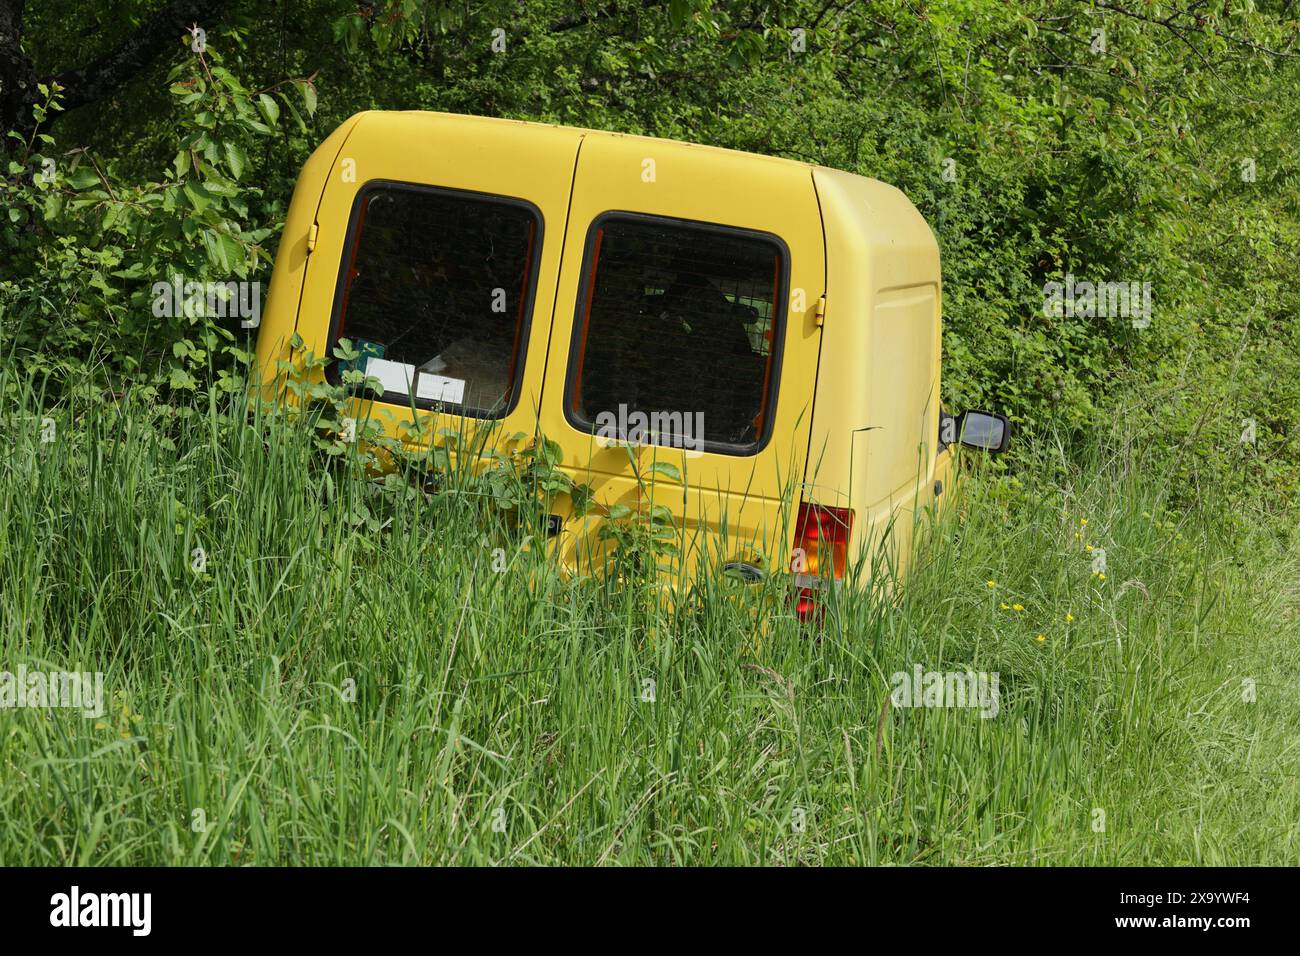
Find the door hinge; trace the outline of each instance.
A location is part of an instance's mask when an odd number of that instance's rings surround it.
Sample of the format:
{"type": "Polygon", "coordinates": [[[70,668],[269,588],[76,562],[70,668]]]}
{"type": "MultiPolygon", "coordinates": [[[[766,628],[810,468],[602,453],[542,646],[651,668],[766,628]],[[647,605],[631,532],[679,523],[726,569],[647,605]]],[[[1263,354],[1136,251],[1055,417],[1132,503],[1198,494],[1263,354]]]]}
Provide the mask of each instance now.
{"type": "Polygon", "coordinates": [[[815,325],[818,327],[823,327],[826,308],[826,296],[822,295],[817,302],[815,312],[815,325]]]}
{"type": "Polygon", "coordinates": [[[317,242],[319,227],[317,223],[313,223],[310,227],[307,237],[307,254],[310,255],[315,249],[317,242]]]}

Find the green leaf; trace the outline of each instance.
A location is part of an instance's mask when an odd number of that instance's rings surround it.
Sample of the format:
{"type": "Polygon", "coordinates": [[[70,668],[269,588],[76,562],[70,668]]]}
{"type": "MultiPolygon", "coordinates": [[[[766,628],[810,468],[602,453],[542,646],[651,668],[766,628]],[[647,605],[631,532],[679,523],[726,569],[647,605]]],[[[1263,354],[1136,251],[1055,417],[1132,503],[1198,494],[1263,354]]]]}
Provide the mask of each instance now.
{"type": "Polygon", "coordinates": [[[180,368],[173,368],[170,373],[169,382],[173,389],[181,389],[192,390],[197,387],[197,383],[193,377],[185,370],[180,368]]]}
{"type": "Polygon", "coordinates": [[[74,189],[81,190],[87,189],[100,184],[100,178],[93,168],[86,166],[80,166],[67,176],[67,181],[74,189]]]}
{"type": "Polygon", "coordinates": [[[199,184],[192,182],[188,182],[183,186],[183,191],[186,196],[195,210],[201,213],[210,205],[210,198],[204,188],[199,184]]]}
{"type": "Polygon", "coordinates": [[[301,114],[291,101],[286,100],[285,105],[288,109],[290,114],[299,130],[304,133],[308,131],[301,114]]]}
{"type": "Polygon", "coordinates": [[[248,273],[245,264],[246,257],[244,249],[237,239],[227,234],[222,234],[219,239],[223,252],[223,257],[229,268],[242,278],[248,273]]]}
{"type": "Polygon", "coordinates": [[[237,143],[227,142],[223,144],[226,161],[234,178],[238,180],[242,178],[243,172],[247,166],[247,159],[242,149],[237,143]]]}
{"type": "Polygon", "coordinates": [[[653,464],[647,471],[648,474],[654,474],[661,475],[674,482],[681,483],[682,477],[679,469],[674,465],[668,462],[661,461],[653,464]]]}
{"type": "Polygon", "coordinates": [[[261,112],[266,120],[268,125],[274,126],[278,120],[280,112],[279,106],[271,96],[265,93],[261,93],[258,98],[258,104],[261,112]]]}
{"type": "Polygon", "coordinates": [[[228,270],[228,265],[225,261],[223,247],[218,236],[208,228],[201,233],[201,238],[208,261],[214,267],[224,272],[228,270]]]}
{"type": "Polygon", "coordinates": [[[301,90],[305,108],[309,115],[314,115],[317,107],[317,93],[312,83],[308,81],[304,81],[301,85],[301,90]]]}
{"type": "Polygon", "coordinates": [[[559,464],[563,457],[563,452],[562,448],[558,442],[549,438],[543,437],[540,446],[541,458],[548,467],[554,467],[559,464]]]}

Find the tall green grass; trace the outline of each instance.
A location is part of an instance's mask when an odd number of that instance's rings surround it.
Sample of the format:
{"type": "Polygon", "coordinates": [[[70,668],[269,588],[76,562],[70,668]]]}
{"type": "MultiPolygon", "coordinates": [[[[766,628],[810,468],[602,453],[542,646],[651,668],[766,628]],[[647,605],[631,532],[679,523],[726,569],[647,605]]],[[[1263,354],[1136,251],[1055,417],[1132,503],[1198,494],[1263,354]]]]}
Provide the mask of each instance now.
{"type": "Polygon", "coordinates": [[[398,495],[354,472],[320,467],[309,433],[206,400],[181,411],[128,399],[40,408],[40,395],[9,381],[0,464],[0,669],[103,671],[109,712],[98,721],[64,709],[0,710],[0,864],[981,864],[1292,863],[1300,859],[1298,562],[1256,517],[1204,500],[1174,510],[1151,453],[1118,433],[1068,459],[1045,442],[1026,453],[1013,478],[974,465],[941,521],[924,520],[913,575],[889,597],[841,594],[820,629],[797,624],[786,605],[717,579],[670,608],[635,591],[562,580],[540,552],[508,544],[509,569],[498,574],[479,510],[454,491],[398,495]],[[1001,707],[990,720],[971,709],[898,707],[890,704],[890,675],[914,667],[998,673],[1001,707]],[[1086,546],[1107,550],[1104,580],[1086,546]],[[55,419],[54,440],[42,442],[42,416],[55,419]]]}

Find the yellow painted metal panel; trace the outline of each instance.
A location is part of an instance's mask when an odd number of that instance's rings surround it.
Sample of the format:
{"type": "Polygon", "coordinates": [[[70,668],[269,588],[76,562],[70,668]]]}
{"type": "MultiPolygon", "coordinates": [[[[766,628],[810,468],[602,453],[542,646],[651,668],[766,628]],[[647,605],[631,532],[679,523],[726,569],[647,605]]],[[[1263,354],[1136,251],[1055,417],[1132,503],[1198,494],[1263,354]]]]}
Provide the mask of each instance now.
{"type": "MultiPolygon", "coordinates": [[[[663,140],[528,123],[444,114],[374,112],[356,115],[327,139],[306,164],[290,207],[257,349],[265,374],[272,375],[295,327],[311,353],[327,353],[331,314],[350,217],[359,190],[372,181],[424,184],[526,200],[543,214],[543,238],[519,401],[502,425],[501,435],[540,429],[562,447],[563,465],[575,479],[592,485],[601,505],[645,506],[651,496],[678,518],[693,556],[719,560],[762,554],[764,567],[783,570],[789,557],[794,509],[799,499],[855,509],[855,546],[861,547],[891,520],[933,500],[933,479],[946,477],[948,455],[936,454],[939,384],[940,274],[937,244],[927,224],[900,191],[874,180],[795,162],[663,140]],[[789,250],[788,301],[770,438],[758,454],[741,456],[649,446],[632,451],[642,472],[654,461],[672,462],[685,476],[686,488],[658,479],[653,496],[642,493],[623,447],[605,447],[564,418],[564,390],[589,228],[598,217],[615,210],[750,230],[778,237],[789,250]],[[317,242],[309,257],[306,240],[314,226],[317,242]],[[824,294],[823,322],[816,316],[824,294]]],[[[558,545],[575,567],[582,552],[600,553],[599,513],[567,521],[558,545]]],[[[390,434],[408,438],[399,424],[412,416],[406,407],[367,402],[356,411],[388,417],[390,434]]],[[[459,430],[466,421],[446,414],[436,426],[459,430]]]]}
{"type": "Polygon", "coordinates": [[[828,301],[814,419],[807,495],[820,503],[854,508],[854,549],[878,547],[888,528],[900,562],[907,558],[916,510],[934,500],[934,480],[941,478],[938,438],[941,315],[939,250],[932,231],[909,200],[898,190],[884,183],[821,167],[814,172],[827,238],[828,301]]]}
{"type": "Polygon", "coordinates": [[[296,184],[278,249],[257,343],[257,361],[263,381],[270,387],[277,377],[278,362],[290,359],[289,341],[294,331],[305,280],[308,256],[308,235],[316,220],[317,212],[329,173],[339,152],[362,114],[357,114],[339,126],[312,154],[304,165],[296,184]]]}
{"type": "MultiPolygon", "coordinates": [[[[683,526],[688,542],[696,542],[686,561],[691,566],[726,524],[729,552],[718,556],[723,561],[749,551],[761,552],[766,567],[786,567],[793,531],[781,508],[782,495],[797,488],[805,465],[820,333],[814,316],[824,279],[823,235],[809,169],[800,164],[682,143],[631,136],[591,133],[584,140],[578,163],[541,414],[542,430],[564,448],[564,466],[581,480],[586,474],[627,475],[628,453],[623,447],[601,448],[565,418],[563,384],[571,347],[590,225],[605,212],[623,211],[751,230],[776,236],[789,248],[789,302],[779,354],[778,384],[770,439],[756,455],[737,455],[647,446],[634,451],[643,472],[656,460],[676,466],[684,477],[688,493],[660,482],[653,495],[642,496],[668,508],[683,526]]],[[[627,497],[621,481],[614,481],[615,500],[627,497]]]]}

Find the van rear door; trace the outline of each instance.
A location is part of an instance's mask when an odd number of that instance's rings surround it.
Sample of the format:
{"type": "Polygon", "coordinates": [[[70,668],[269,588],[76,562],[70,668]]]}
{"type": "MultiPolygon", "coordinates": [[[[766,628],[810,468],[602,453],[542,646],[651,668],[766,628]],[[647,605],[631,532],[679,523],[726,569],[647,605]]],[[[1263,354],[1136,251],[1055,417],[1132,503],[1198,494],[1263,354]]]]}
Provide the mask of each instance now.
{"type": "MultiPolygon", "coordinates": [[[[496,438],[535,431],[571,182],[582,131],[439,113],[364,113],[339,151],[321,197],[296,325],[306,350],[327,356],[339,338],[348,339],[359,354],[352,364],[384,382],[383,399],[358,402],[358,413],[379,419],[390,436],[414,442],[406,426],[415,412],[432,415],[432,434],[473,432],[483,423],[496,423],[496,438]]],[[[330,374],[336,377],[343,363],[335,363],[330,374]]]]}
{"type": "Polygon", "coordinates": [[[815,314],[824,286],[824,240],[810,169],[800,164],[686,144],[605,133],[587,133],[578,157],[541,407],[541,430],[563,447],[562,466],[574,480],[591,486],[596,506],[586,517],[567,514],[560,548],[567,563],[585,571],[603,568],[610,545],[598,533],[607,517],[665,506],[681,536],[687,574],[699,560],[738,562],[768,570],[788,567],[794,519],[780,501],[803,480],[820,337],[815,314]]]}

